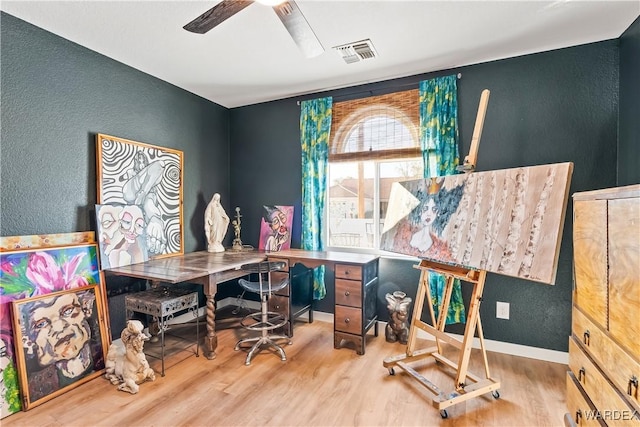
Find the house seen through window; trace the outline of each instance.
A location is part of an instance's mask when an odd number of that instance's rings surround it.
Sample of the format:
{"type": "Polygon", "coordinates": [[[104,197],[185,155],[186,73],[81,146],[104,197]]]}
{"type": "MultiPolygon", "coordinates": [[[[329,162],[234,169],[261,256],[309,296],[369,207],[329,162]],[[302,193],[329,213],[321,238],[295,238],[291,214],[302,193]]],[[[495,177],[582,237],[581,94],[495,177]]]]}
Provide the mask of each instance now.
{"type": "Polygon", "coordinates": [[[423,177],[423,165],[418,132],[419,119],[418,102],[418,89],[356,100],[334,103],[329,157],[327,242],[329,247],[339,249],[350,248],[378,250],[387,209],[392,182],[419,179],[423,177]]]}

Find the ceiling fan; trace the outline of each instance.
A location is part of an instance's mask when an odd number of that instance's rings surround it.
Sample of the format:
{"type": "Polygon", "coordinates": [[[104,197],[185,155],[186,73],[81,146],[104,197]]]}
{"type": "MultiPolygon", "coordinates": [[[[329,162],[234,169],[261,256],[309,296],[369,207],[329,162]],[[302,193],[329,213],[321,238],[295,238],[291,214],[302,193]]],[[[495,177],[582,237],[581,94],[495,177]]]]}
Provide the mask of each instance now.
{"type": "MultiPolygon", "coordinates": [[[[294,0],[255,0],[260,3],[271,6],[284,25],[287,30],[304,55],[309,58],[317,56],[324,52],[324,49],[304,16],[294,0]]],[[[204,13],[183,27],[185,30],[196,33],[203,34],[210,30],[250,5],[255,2],[253,0],[223,0],[215,6],[204,13]]]]}

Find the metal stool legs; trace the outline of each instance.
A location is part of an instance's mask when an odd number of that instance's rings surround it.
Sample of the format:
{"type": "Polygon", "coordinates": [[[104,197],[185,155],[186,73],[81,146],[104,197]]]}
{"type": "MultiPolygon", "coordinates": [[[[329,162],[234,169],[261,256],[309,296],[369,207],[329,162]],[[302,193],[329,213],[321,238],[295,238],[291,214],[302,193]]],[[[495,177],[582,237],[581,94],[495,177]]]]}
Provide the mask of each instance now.
{"type": "Polygon", "coordinates": [[[261,330],[261,336],[242,339],[236,343],[234,350],[239,351],[242,345],[246,343],[255,342],[249,351],[245,361],[245,365],[249,365],[254,354],[262,345],[266,345],[275,349],[280,355],[281,361],[286,361],[286,356],[284,350],[275,340],[282,339],[288,340],[288,345],[292,344],[291,340],[287,335],[273,334],[269,334],[269,331],[281,327],[287,323],[287,317],[278,313],[268,312],[267,307],[267,295],[263,294],[261,301],[261,312],[253,313],[246,316],[241,322],[242,326],[249,330],[261,330]]]}
{"type": "Polygon", "coordinates": [[[288,279],[282,281],[272,288],[271,283],[270,274],[267,280],[267,284],[263,283],[261,273],[276,270],[282,268],[275,263],[263,262],[265,263],[252,264],[243,266],[243,269],[252,272],[257,272],[259,276],[259,282],[250,282],[241,278],[240,285],[244,288],[253,292],[259,293],[261,297],[261,308],[260,312],[252,313],[244,317],[241,322],[241,325],[248,330],[261,332],[260,336],[242,339],[237,342],[234,349],[237,351],[241,349],[243,344],[250,343],[254,343],[250,349],[245,361],[245,365],[250,365],[252,359],[257,350],[263,346],[271,347],[278,352],[282,361],[286,361],[286,355],[283,348],[275,340],[286,339],[288,344],[292,344],[291,339],[287,335],[275,334],[270,334],[269,332],[285,325],[288,320],[286,316],[280,313],[272,312],[268,311],[268,298],[272,290],[281,289],[288,284],[288,279]]]}

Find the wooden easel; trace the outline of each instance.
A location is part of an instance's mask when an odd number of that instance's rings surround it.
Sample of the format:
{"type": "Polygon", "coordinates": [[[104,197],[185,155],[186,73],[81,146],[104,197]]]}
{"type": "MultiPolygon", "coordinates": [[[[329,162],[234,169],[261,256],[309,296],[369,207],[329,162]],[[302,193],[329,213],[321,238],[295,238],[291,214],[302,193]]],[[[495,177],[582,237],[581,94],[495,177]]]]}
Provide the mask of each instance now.
{"type": "MultiPolygon", "coordinates": [[[[491,378],[487,358],[479,312],[487,272],[425,260],[423,260],[413,268],[421,270],[419,284],[405,354],[385,358],[383,364],[391,375],[395,375],[395,367],[401,368],[435,395],[432,400],[434,405],[440,412],[443,419],[449,417],[445,408],[490,392],[495,398],[499,398],[500,381],[491,378]],[[444,330],[455,278],[473,285],[471,299],[463,339],[459,340],[446,334],[444,330]],[[432,356],[437,361],[456,371],[453,391],[443,392],[437,386],[411,367],[408,363],[424,359],[432,356]],[[444,275],[446,279],[445,291],[440,305],[437,320],[431,303],[432,297],[429,282],[429,271],[444,275]],[[484,379],[468,372],[468,367],[474,335],[477,329],[486,374],[484,379]],[[418,330],[424,331],[435,337],[436,345],[425,349],[416,349],[418,330]],[[457,363],[443,356],[442,349],[442,341],[460,350],[457,363]],[[421,321],[424,300],[428,301],[431,324],[421,321]]],[[[475,170],[478,148],[489,96],[489,90],[485,89],[482,93],[469,154],[465,159],[463,165],[457,169],[469,174],[475,170]]]]}

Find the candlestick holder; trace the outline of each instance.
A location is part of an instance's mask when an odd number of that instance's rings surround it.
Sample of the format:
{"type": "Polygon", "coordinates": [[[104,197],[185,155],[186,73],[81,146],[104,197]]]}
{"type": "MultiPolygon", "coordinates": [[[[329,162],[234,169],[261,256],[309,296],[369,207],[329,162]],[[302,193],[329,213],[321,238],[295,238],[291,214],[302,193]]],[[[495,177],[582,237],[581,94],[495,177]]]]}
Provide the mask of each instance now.
{"type": "Polygon", "coordinates": [[[241,219],[242,215],[240,213],[240,207],[235,208],[236,213],[235,218],[232,222],[234,229],[235,236],[233,241],[232,248],[233,251],[243,251],[243,244],[240,236],[241,232],[241,219]]]}

